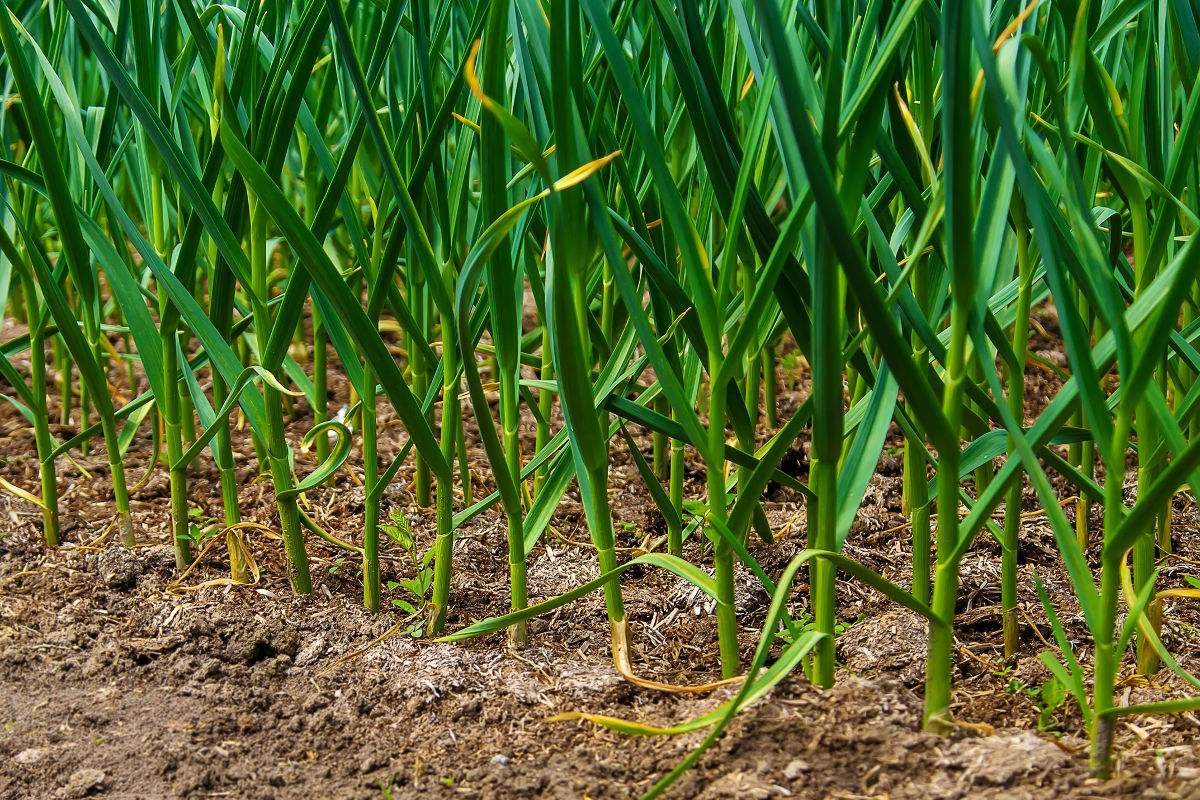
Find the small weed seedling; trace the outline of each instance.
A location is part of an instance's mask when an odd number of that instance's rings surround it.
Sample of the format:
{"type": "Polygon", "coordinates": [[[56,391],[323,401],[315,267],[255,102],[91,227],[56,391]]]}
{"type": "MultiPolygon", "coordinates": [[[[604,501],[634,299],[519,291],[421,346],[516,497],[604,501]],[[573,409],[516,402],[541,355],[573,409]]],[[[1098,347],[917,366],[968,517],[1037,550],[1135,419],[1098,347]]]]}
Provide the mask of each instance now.
{"type": "Polygon", "coordinates": [[[419,556],[415,539],[407,518],[396,508],[389,513],[393,524],[382,524],[381,528],[392,540],[407,552],[415,570],[415,576],[409,579],[387,582],[387,588],[391,590],[404,589],[413,597],[412,601],[401,598],[393,598],[392,604],[410,614],[416,615],[425,608],[428,601],[428,594],[434,578],[434,572],[431,564],[434,553],[433,547],[419,556]]]}
{"type": "Polygon", "coordinates": [[[219,529],[217,520],[207,517],[201,509],[192,506],[188,511],[189,522],[188,529],[188,536],[191,541],[193,549],[199,549],[206,541],[217,533],[219,529]]]}

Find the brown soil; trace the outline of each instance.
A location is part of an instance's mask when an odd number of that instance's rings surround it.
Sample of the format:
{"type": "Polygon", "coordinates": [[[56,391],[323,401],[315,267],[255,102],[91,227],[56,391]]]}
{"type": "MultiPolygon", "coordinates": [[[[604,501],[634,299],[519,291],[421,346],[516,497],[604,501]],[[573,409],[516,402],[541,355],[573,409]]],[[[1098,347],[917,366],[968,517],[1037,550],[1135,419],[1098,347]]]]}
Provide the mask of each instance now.
{"type": "MultiPolygon", "coordinates": [[[[167,486],[161,467],[135,493],[134,519],[143,544],[130,551],[113,544],[103,457],[75,457],[90,479],[62,461],[64,546],[49,552],[40,541],[40,515],[23,500],[0,494],[0,798],[424,798],[623,798],[640,796],[703,739],[703,732],[674,737],[633,737],[552,716],[585,711],[661,727],[684,722],[731,698],[731,689],[684,696],[635,687],[610,667],[603,601],[597,593],[530,624],[531,647],[510,652],[501,634],[462,644],[430,643],[407,634],[400,613],[368,614],[359,606],[355,559],[313,539],[314,596],[295,598],[288,586],[279,543],[260,533],[248,534],[263,575],[254,586],[200,585],[228,575],[221,546],[212,550],[179,588],[167,534],[167,486]]],[[[1028,518],[1022,550],[1026,653],[1008,664],[1000,656],[998,550],[986,535],[964,561],[955,703],[958,720],[995,727],[991,736],[967,729],[948,739],[919,732],[924,626],[859,583],[841,582],[841,669],[836,688],[822,692],[796,673],[740,717],[668,796],[718,798],[1200,797],[1197,716],[1137,718],[1118,726],[1118,771],[1110,782],[1089,780],[1079,712],[1069,701],[1045,712],[1039,733],[1039,691],[1049,675],[1036,657],[1049,633],[1032,584],[1035,570],[1043,579],[1067,628],[1086,650],[1081,623],[1046,524],[1035,515],[1028,518]]],[[[704,595],[664,572],[628,573],[623,584],[635,638],[635,668],[650,679],[697,684],[717,677],[716,628],[704,595]]],[[[507,609],[507,566],[503,517],[493,510],[460,531],[450,630],[507,609]]],[[[908,539],[899,526],[899,458],[885,453],[846,552],[905,585],[908,539]]],[[[547,599],[597,574],[574,489],[563,501],[556,524],[529,562],[532,599],[547,599]]],[[[635,549],[660,523],[627,452],[614,443],[613,500],[623,548],[635,549]]],[[[767,506],[779,543],[754,542],[754,554],[773,577],[804,544],[804,522],[799,499],[779,490],[767,506]]],[[[347,539],[361,529],[363,490],[343,471],[336,486],[308,494],[313,518],[347,539]]],[[[0,404],[0,474],[17,485],[37,486],[32,434],[8,404],[0,404]]],[[[1165,640],[1186,667],[1200,668],[1200,612],[1179,600],[1166,607],[1165,640]]],[[[768,599],[748,574],[739,584],[745,655],[753,651],[768,599]]],[[[423,547],[432,542],[432,514],[414,506],[406,469],[383,500],[408,515],[423,547]]],[[[220,516],[219,489],[210,460],[200,461],[191,480],[191,499],[204,519],[220,516]]],[[[242,498],[246,516],[270,527],[270,488],[246,471],[242,498]]],[[[1180,695],[1180,681],[1159,674],[1150,683],[1128,676],[1125,691],[1132,702],[1180,695]]],[[[150,441],[138,439],[127,463],[133,481],[148,468],[150,441]]],[[[412,576],[412,567],[394,547],[385,558],[384,580],[412,576]]],[[[404,431],[384,414],[380,453],[398,451],[404,431]]],[[[1177,530],[1194,534],[1198,513],[1180,501],[1177,530]]],[[[1200,543],[1180,535],[1179,554],[1200,560],[1200,543]]],[[[1185,561],[1167,568],[1164,580],[1182,586],[1185,561]]],[[[795,586],[792,614],[803,617],[806,586],[795,586]]],[[[690,477],[689,497],[703,496],[703,473],[690,477]]],[[[1054,391],[1053,376],[1031,370],[1030,379],[1054,391]]],[[[708,559],[694,542],[689,554],[697,564],[708,559]]],[[[311,419],[295,418],[296,440],[311,419]]]]}

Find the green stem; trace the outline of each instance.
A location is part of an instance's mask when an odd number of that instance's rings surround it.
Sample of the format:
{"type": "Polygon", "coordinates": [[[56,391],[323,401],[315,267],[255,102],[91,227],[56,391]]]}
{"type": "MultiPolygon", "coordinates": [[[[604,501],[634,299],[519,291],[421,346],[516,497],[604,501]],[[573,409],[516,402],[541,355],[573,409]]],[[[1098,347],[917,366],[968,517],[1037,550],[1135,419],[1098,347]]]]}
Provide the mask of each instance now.
{"type": "Polygon", "coordinates": [[[377,496],[378,472],[377,442],[376,383],[375,375],[369,365],[364,365],[363,376],[363,393],[361,398],[362,420],[362,436],[363,478],[365,495],[368,499],[365,508],[363,564],[364,605],[373,612],[379,612],[380,606],[379,523],[380,514],[379,501],[370,499],[377,496]]]}
{"type": "MultiPolygon", "coordinates": [[[[437,537],[435,544],[433,592],[427,615],[427,634],[432,636],[442,632],[446,619],[453,562],[453,485],[448,481],[438,480],[435,493],[437,537]]],[[[460,383],[457,352],[453,339],[454,322],[444,314],[441,319],[443,350],[443,383],[440,443],[442,455],[448,465],[454,464],[456,438],[455,426],[461,423],[460,383]]]]}
{"type": "MultiPolygon", "coordinates": [[[[714,567],[717,595],[716,607],[722,675],[725,679],[735,676],[740,669],[740,649],[738,641],[738,624],[736,611],[734,574],[735,566],[732,547],[723,536],[715,536],[714,541],[714,567]]],[[[710,385],[708,437],[706,459],[707,483],[710,517],[723,525],[727,521],[726,486],[724,473],[726,385],[710,385]]],[[[714,356],[709,375],[718,374],[720,356],[714,356]]]]}
{"type": "MultiPolygon", "coordinates": [[[[1090,500],[1085,490],[1081,489],[1076,510],[1076,541],[1085,552],[1089,545],[1090,535],[1090,500]]],[[[1094,458],[1094,442],[1090,441],[1068,445],[1068,462],[1091,477],[1094,458]]],[[[1077,293],[1077,302],[1080,315],[1089,331],[1093,328],[1088,322],[1092,316],[1086,296],[1081,288],[1077,293]]],[[[1087,421],[1084,410],[1081,406],[1073,416],[1070,424],[1080,427],[1086,427],[1087,421]]]]}
{"type": "MultiPolygon", "coordinates": [[[[618,563],[615,548],[615,535],[607,489],[607,465],[602,468],[592,470],[587,490],[591,497],[593,505],[597,512],[596,520],[589,520],[589,524],[592,528],[593,541],[597,547],[598,563],[601,574],[616,570],[618,563]]],[[[605,585],[605,596],[606,608],[611,626],[615,629],[625,623],[625,611],[619,581],[614,581],[605,585]]]]}
{"type": "MultiPolygon", "coordinates": [[[[960,451],[955,447],[939,452],[937,468],[938,481],[937,560],[934,577],[931,607],[934,617],[943,624],[930,624],[924,707],[924,728],[942,734],[949,730],[954,647],[953,628],[958,596],[960,563],[956,555],[960,533],[958,510],[960,451]]],[[[951,339],[946,368],[946,379],[943,398],[943,415],[952,431],[956,431],[960,425],[968,359],[967,322],[968,308],[965,303],[956,303],[951,312],[951,339]]]]}
{"type": "MultiPolygon", "coordinates": [[[[1080,549],[1086,552],[1090,541],[1090,523],[1092,503],[1092,498],[1087,491],[1081,489],[1076,508],[1076,539],[1080,549]]],[[[1090,440],[1083,443],[1081,450],[1081,470],[1086,477],[1094,477],[1095,443],[1090,440]]]]}
{"type": "MultiPolygon", "coordinates": [[[[79,429],[84,430],[90,426],[90,416],[89,411],[91,404],[91,399],[87,382],[81,379],[78,390],[79,412],[79,429]]],[[[88,330],[87,334],[91,351],[94,357],[100,349],[97,341],[92,331],[88,330]]],[[[90,451],[90,442],[85,441],[80,448],[82,454],[86,456],[90,451]]],[[[84,314],[85,319],[88,314],[84,314]]]]}
{"type": "MultiPolygon", "coordinates": [[[[926,444],[924,436],[916,441],[907,436],[904,443],[902,506],[909,519],[911,528],[913,569],[912,588],[914,597],[922,602],[930,602],[932,571],[932,525],[928,481],[926,444]]],[[[913,292],[919,303],[926,304],[929,291],[928,269],[915,269],[910,280],[913,292]]],[[[921,337],[916,331],[911,331],[910,339],[915,363],[923,369],[929,362],[928,350],[921,337]]],[[[911,402],[905,402],[910,418],[918,418],[919,414],[911,402]]]]}
{"type": "MultiPolygon", "coordinates": [[[[311,579],[296,497],[290,493],[293,483],[288,447],[285,436],[282,399],[279,391],[264,383],[263,392],[265,408],[265,447],[276,495],[281,527],[289,569],[289,575],[294,591],[305,596],[312,593],[311,579]]],[[[251,276],[256,296],[254,311],[255,331],[260,355],[267,353],[271,328],[271,312],[264,302],[268,295],[266,253],[267,213],[258,208],[257,199],[251,196],[249,200],[250,235],[249,240],[251,276]]],[[[282,380],[284,376],[276,374],[276,378],[282,380]]]]}
{"type": "MultiPolygon", "coordinates": [[[[163,385],[167,388],[159,404],[163,420],[170,488],[170,529],[175,552],[177,569],[186,569],[193,560],[188,510],[186,465],[181,462],[184,451],[182,423],[182,400],[187,390],[179,379],[180,362],[178,352],[179,337],[176,328],[177,318],[164,289],[159,291],[160,339],[163,352],[163,385]]],[[[161,258],[166,256],[161,180],[157,174],[151,174],[152,214],[151,229],[157,254],[161,258]]]]}
{"type": "MultiPolygon", "coordinates": [[[[548,444],[551,438],[551,432],[549,422],[552,413],[555,393],[548,389],[540,389],[538,395],[538,408],[541,419],[537,423],[535,446],[536,452],[541,452],[548,444]]],[[[540,379],[544,381],[549,381],[554,379],[553,360],[548,329],[543,326],[541,353],[540,379]]],[[[546,480],[548,468],[544,463],[536,469],[534,476],[534,496],[539,495],[546,480]]]]}
{"type": "Polygon", "coordinates": [[[927,481],[927,469],[923,442],[906,438],[904,443],[902,489],[904,510],[907,514],[912,531],[913,570],[912,593],[917,600],[927,603],[930,599],[932,542],[930,503],[927,481]]]}
{"type": "Polygon", "coordinates": [[[461,416],[457,421],[455,426],[456,450],[459,472],[459,477],[464,501],[468,504],[472,503],[474,499],[472,484],[472,475],[469,458],[466,447],[465,428],[461,416]]]}
{"type": "MultiPolygon", "coordinates": [[[[506,462],[506,467],[517,483],[520,491],[521,483],[522,456],[519,434],[520,419],[518,400],[519,365],[502,365],[506,368],[501,376],[501,423],[503,428],[506,462]]],[[[507,519],[510,575],[511,610],[516,611],[528,606],[524,532],[522,511],[520,507],[505,510],[507,519]]],[[[523,620],[509,628],[509,642],[515,646],[524,646],[528,641],[527,623],[523,620]]]]}
{"type": "MultiPolygon", "coordinates": [[[[214,455],[219,474],[224,520],[226,527],[238,524],[241,520],[238,486],[235,464],[232,453],[230,429],[228,416],[214,422],[219,427],[214,437],[214,455]]],[[[231,569],[231,578],[238,583],[249,583],[249,576],[246,565],[239,552],[235,552],[236,545],[229,545],[229,554],[231,569]]],[[[219,408],[228,397],[228,389],[218,371],[213,370],[213,388],[214,404],[219,408]]]]}
{"type": "Polygon", "coordinates": [[[757,428],[759,419],[760,388],[762,384],[760,370],[762,365],[760,355],[754,352],[748,352],[745,358],[745,376],[743,386],[743,397],[749,415],[751,428],[757,428]]]}
{"type": "MultiPolygon", "coordinates": [[[[995,473],[993,462],[989,460],[982,464],[974,470],[973,477],[977,497],[982,496],[994,477],[995,473]]],[[[978,361],[972,361],[968,368],[970,382],[977,386],[985,385],[985,381],[982,364],[978,361]]],[[[973,411],[982,416],[982,408],[972,400],[969,405],[973,411]]],[[[994,352],[990,357],[994,358],[994,352]]]]}
{"type": "MultiPolygon", "coordinates": [[[[415,484],[416,504],[422,508],[429,508],[432,504],[432,473],[426,460],[418,451],[415,456],[415,484]]],[[[432,365],[427,364],[420,348],[410,346],[409,350],[413,369],[414,391],[418,397],[426,397],[432,382],[432,365]]],[[[427,292],[421,283],[417,283],[414,292],[417,299],[415,312],[418,324],[423,325],[428,335],[426,341],[433,341],[431,326],[428,322],[429,308],[427,292]]],[[[432,425],[433,419],[431,409],[428,419],[432,425]]]]}
{"type": "MultiPolygon", "coordinates": [[[[252,426],[248,426],[252,445],[254,450],[259,473],[267,473],[270,469],[269,458],[266,444],[264,440],[265,433],[252,426]]],[[[246,338],[238,338],[237,347],[240,360],[243,367],[249,366],[252,360],[250,346],[246,338]]]]}
{"type": "Polygon", "coordinates": [[[26,317],[30,323],[30,352],[31,392],[34,399],[40,406],[36,411],[34,423],[35,439],[38,455],[40,480],[43,509],[43,534],[48,546],[57,546],[60,540],[58,487],[54,460],[51,454],[53,447],[53,439],[49,429],[46,382],[45,335],[45,316],[38,317],[33,311],[35,294],[31,281],[27,279],[20,284],[23,288],[25,297],[30,299],[26,317]]]}
{"type": "MultiPolygon", "coordinates": [[[[661,481],[667,479],[669,472],[669,463],[668,456],[669,440],[666,435],[655,430],[652,434],[652,468],[654,476],[661,481]]],[[[652,402],[653,409],[660,414],[665,415],[669,413],[670,405],[665,395],[659,394],[652,402]]]]}
{"type": "MultiPolygon", "coordinates": [[[[814,650],[812,681],[825,688],[833,686],[835,669],[834,634],[836,622],[836,575],[834,565],[826,559],[818,558],[809,562],[810,599],[815,629],[827,635],[814,650]]],[[[816,549],[835,550],[837,481],[838,470],[837,459],[812,458],[810,466],[810,486],[815,496],[807,505],[809,546],[816,549]]]]}
{"type": "MultiPolygon", "coordinates": [[[[1100,597],[1094,639],[1092,703],[1093,715],[1091,724],[1089,765],[1093,776],[1107,779],[1111,769],[1113,738],[1113,718],[1108,713],[1114,706],[1116,676],[1120,663],[1120,654],[1115,652],[1116,632],[1116,619],[1119,600],[1119,571],[1117,565],[1105,561],[1101,568],[1100,597]]],[[[1123,472],[1113,471],[1106,475],[1104,505],[1104,536],[1106,543],[1114,536],[1123,517],[1123,472]]],[[[1121,406],[1118,412],[1108,464],[1122,464],[1131,426],[1131,411],[1121,406]]]]}
{"type": "MultiPolygon", "coordinates": [[[[313,356],[312,354],[314,394],[313,400],[314,426],[329,419],[328,408],[328,367],[327,338],[324,325],[318,312],[314,309],[312,314],[313,324],[313,356]]],[[[328,437],[317,437],[316,450],[318,461],[323,464],[328,458],[330,451],[328,437]]]]}
{"type": "MultiPolygon", "coordinates": [[[[160,405],[164,425],[170,485],[171,531],[176,558],[176,568],[183,570],[192,563],[192,554],[188,511],[186,466],[180,462],[184,451],[180,421],[179,396],[176,390],[177,374],[179,366],[176,348],[176,337],[173,330],[163,330],[161,337],[163,348],[164,378],[167,389],[160,405]]],[[[165,297],[159,302],[166,303],[165,297]]]]}
{"type": "Polygon", "coordinates": [[[602,285],[601,328],[605,341],[612,343],[613,336],[614,313],[617,302],[615,286],[615,281],[611,264],[605,261],[603,266],[602,285]]]}
{"type": "MultiPolygon", "coordinates": [[[[219,475],[224,521],[227,528],[238,524],[241,520],[236,464],[233,457],[230,418],[226,416],[216,420],[217,430],[214,436],[213,454],[219,475]]],[[[250,579],[248,568],[235,533],[229,530],[226,535],[227,550],[230,563],[231,578],[238,583],[248,583],[250,579]]],[[[231,314],[224,310],[218,311],[214,306],[224,306],[219,299],[214,303],[213,281],[210,277],[210,315],[224,341],[230,341],[232,324],[231,314]]],[[[220,408],[229,396],[228,386],[219,370],[213,369],[212,376],[214,406],[220,408]]],[[[220,207],[224,193],[224,182],[219,177],[214,186],[212,195],[214,204],[220,207]]],[[[215,241],[210,246],[210,263],[219,264],[215,241]]]]}
{"type": "MultiPolygon", "coordinates": [[[[1136,409],[1138,452],[1137,486],[1139,497],[1146,493],[1166,467],[1164,437],[1156,414],[1144,394],[1136,409]]],[[[1159,538],[1169,535],[1170,500],[1166,500],[1156,511],[1153,524],[1139,537],[1133,549],[1133,574],[1135,590],[1141,593],[1154,579],[1159,538]]],[[[1155,265],[1148,263],[1149,225],[1144,202],[1132,204],[1130,216],[1133,224],[1134,246],[1135,298],[1140,297],[1157,272],[1155,265]]],[[[1143,635],[1137,635],[1138,672],[1145,675],[1153,674],[1161,667],[1157,654],[1143,635]]],[[[1161,606],[1153,602],[1146,610],[1147,620],[1157,633],[1161,633],[1161,606]]],[[[1153,379],[1165,398],[1166,382],[1165,363],[1160,363],[1153,379]]],[[[1134,334],[1134,347],[1143,352],[1149,345],[1146,331],[1140,330],[1134,334]]],[[[1165,356],[1159,355],[1159,362],[1165,362],[1165,356]]],[[[1143,357],[1156,357],[1148,352],[1143,357]]]]}
{"type": "Polygon", "coordinates": [[[133,547],[136,543],[130,510],[130,502],[123,463],[120,454],[115,420],[111,416],[103,415],[100,420],[108,454],[108,461],[111,473],[117,512],[117,527],[119,538],[126,547],[133,547]]]}
{"type": "MultiPolygon", "coordinates": [[[[844,410],[842,348],[844,329],[845,289],[831,250],[823,246],[818,253],[813,275],[812,388],[814,414],[812,424],[809,481],[814,497],[807,503],[808,547],[821,550],[836,551],[838,488],[839,465],[844,453],[844,410]]],[[[816,630],[825,636],[813,650],[813,681],[826,688],[833,686],[835,672],[836,574],[833,565],[825,559],[815,559],[809,562],[810,604],[816,630]]],[[[849,370],[850,386],[854,386],[854,370],[849,370]]]]}
{"type": "Polygon", "coordinates": [[[764,384],[763,398],[764,406],[764,419],[767,428],[772,429],[778,427],[778,408],[777,365],[776,352],[774,344],[768,344],[760,353],[764,384]]]}
{"type": "MultiPolygon", "coordinates": [[[[1002,542],[1001,587],[1002,620],[1005,658],[1012,657],[1020,648],[1018,608],[1018,578],[1017,561],[1021,516],[1022,481],[1017,480],[1009,488],[1006,499],[1002,542]]],[[[1019,221],[1017,225],[1018,293],[1013,339],[1014,363],[1009,365],[1007,406],[1010,414],[1020,425],[1024,422],[1024,368],[1028,343],[1032,288],[1032,265],[1028,255],[1028,228],[1019,221]]],[[[1016,442],[1010,435],[1008,443],[1008,458],[1015,458],[1016,442]]]]}
{"type": "MultiPolygon", "coordinates": [[[[686,468],[685,445],[680,439],[672,438],[670,442],[669,487],[669,496],[672,507],[679,516],[683,518],[684,485],[686,468]]],[[[672,420],[677,420],[677,413],[672,408],[671,415],[672,420]]],[[[682,536],[679,547],[682,551],[682,536]]]]}
{"type": "MultiPolygon", "coordinates": [[[[60,338],[56,336],[52,341],[53,353],[56,372],[56,380],[59,384],[61,403],[59,422],[63,426],[70,425],[73,396],[73,374],[72,363],[60,338]]],[[[81,447],[81,452],[87,454],[87,446],[85,442],[81,447]]]]}
{"type": "MultiPolygon", "coordinates": [[[[182,381],[177,381],[177,385],[179,409],[179,417],[181,425],[181,435],[185,443],[189,445],[195,441],[197,436],[194,410],[190,393],[186,384],[182,381]]],[[[187,346],[190,338],[186,329],[181,329],[178,334],[178,342],[181,352],[188,353],[187,346]]]]}

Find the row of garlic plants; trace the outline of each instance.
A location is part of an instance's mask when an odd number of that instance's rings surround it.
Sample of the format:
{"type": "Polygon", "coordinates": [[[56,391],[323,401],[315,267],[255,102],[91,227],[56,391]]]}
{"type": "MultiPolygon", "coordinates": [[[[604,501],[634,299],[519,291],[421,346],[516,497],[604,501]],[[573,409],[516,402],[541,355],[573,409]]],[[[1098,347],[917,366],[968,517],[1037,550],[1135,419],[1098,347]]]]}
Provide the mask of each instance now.
{"type": "Polygon", "coordinates": [[[1172,546],[1171,501],[1200,467],[1197,245],[1200,11],[1190,0],[962,0],[615,2],[596,0],[220,3],[2,2],[4,182],[0,251],[0,302],[14,327],[0,348],[5,397],[35,429],[40,486],[6,486],[43,509],[46,543],[59,542],[57,470],[73,453],[101,445],[109,459],[119,537],[130,545],[151,532],[134,530],[123,453],[149,427],[170,479],[170,529],[180,569],[190,565],[188,468],[207,449],[219,472],[232,577],[247,577],[230,415],[248,419],[258,472],[271,477],[292,587],[312,591],[305,538],[316,536],[361,555],[364,604],[380,609],[380,501],[401,468],[412,466],[417,504],[434,509],[437,529],[427,633],[442,634],[451,596],[455,530],[480,513],[502,513],[508,530],[511,612],[452,634],[457,639],[503,628],[519,646],[529,617],[603,587],[617,665],[628,672],[628,626],[619,576],[635,562],[672,570],[715,598],[723,676],[742,673],[733,577],[740,562],[775,599],[742,692],[708,723],[714,730],[803,659],[818,684],[834,682],[838,571],[929,619],[925,726],[949,731],[960,561],[981,535],[1000,541],[1005,655],[1022,648],[1017,595],[1022,487],[1031,483],[1045,512],[1092,640],[1090,663],[1080,663],[1051,605],[1044,608],[1060,648],[1043,659],[1078,701],[1091,733],[1093,770],[1107,775],[1118,715],[1195,709],[1196,699],[1118,707],[1114,681],[1124,662],[1151,672],[1163,661],[1198,687],[1160,642],[1162,599],[1156,570],[1172,546]],[[902,435],[912,583],[901,587],[840,554],[889,433],[902,435]],[[578,485],[602,577],[568,594],[530,607],[524,565],[572,482],[578,485]],[[608,497],[610,457],[627,446],[668,529],[662,551],[620,562],[608,497]],[[320,529],[297,501],[342,468],[354,444],[361,449],[367,515],[362,535],[320,529]],[[781,575],[769,576],[753,557],[775,539],[761,499],[772,479],[805,499],[807,548],[781,575]],[[1066,360],[1060,388],[1042,409],[1027,407],[1030,318],[1041,307],[1056,311],[1066,360]],[[777,352],[785,339],[808,363],[812,387],[790,418],[776,418],[777,352]],[[382,463],[377,446],[379,405],[390,404],[408,434],[401,454],[382,463]],[[806,631],[785,612],[798,570],[806,570],[812,624],[806,631]],[[79,433],[62,442],[50,424],[51,374],[79,433]],[[474,476],[466,452],[465,417],[476,420],[489,474],[474,476]],[[782,473],[778,465],[801,438],[810,442],[807,481],[782,473]],[[704,464],[705,495],[684,497],[687,448],[704,464]],[[329,373],[346,375],[351,413],[331,416],[329,373]],[[288,441],[284,424],[304,404],[316,423],[302,442],[288,441]],[[682,558],[686,539],[710,545],[711,573],[682,558]],[[782,657],[762,671],[779,633],[788,633],[782,657]],[[653,434],[649,457],[636,449],[635,428],[653,434]],[[1124,491],[1129,456],[1137,462],[1136,492],[1124,491]],[[521,440],[522,419],[536,424],[535,446],[521,440]],[[318,466],[308,471],[296,452],[313,447],[318,466]],[[1075,523],[1059,505],[1074,496],[1075,523]],[[497,490],[476,500],[481,478],[497,490]]]}

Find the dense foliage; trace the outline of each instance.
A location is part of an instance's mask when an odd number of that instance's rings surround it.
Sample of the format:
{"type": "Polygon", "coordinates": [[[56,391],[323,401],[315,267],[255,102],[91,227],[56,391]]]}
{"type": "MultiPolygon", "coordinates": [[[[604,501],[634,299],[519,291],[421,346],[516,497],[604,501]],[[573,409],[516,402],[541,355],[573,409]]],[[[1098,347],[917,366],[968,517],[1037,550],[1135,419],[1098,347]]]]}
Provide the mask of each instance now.
{"type": "Polygon", "coordinates": [[[364,603],[380,608],[380,540],[411,548],[411,535],[380,518],[380,498],[402,464],[415,462],[417,502],[436,509],[438,539],[431,556],[427,634],[444,633],[456,527],[497,505],[507,520],[513,613],[451,634],[456,639],[503,628],[521,645],[528,617],[603,587],[618,668],[629,671],[620,575],[634,562],[674,571],[715,598],[724,676],[740,674],[733,572],[741,561],[774,597],[760,645],[738,698],[704,720],[718,734],[731,715],[804,660],[817,683],[834,681],[835,576],[862,581],[930,620],[925,724],[948,730],[959,562],[981,534],[1000,541],[1006,649],[1020,648],[1017,575],[1022,485],[1037,490],[1092,637],[1082,664],[1047,601],[1059,649],[1042,657],[1079,703],[1093,738],[1092,769],[1107,775],[1118,715],[1196,709],[1200,699],[1118,707],[1114,677],[1127,657],[1143,672],[1177,665],[1160,642],[1159,559],[1172,549],[1171,501],[1200,468],[1200,300],[1197,192],[1200,188],[1200,4],[1195,0],[704,0],[450,0],[229,3],[4,0],[0,305],[6,313],[0,368],[6,396],[36,431],[41,487],[5,486],[43,509],[46,542],[59,542],[56,467],[74,451],[102,445],[111,468],[117,526],[125,544],[137,542],[122,456],[139,429],[152,428],[170,474],[171,528],[180,570],[194,559],[188,500],[189,465],[207,449],[220,470],[230,568],[237,581],[249,577],[230,436],[231,414],[248,419],[259,471],[270,477],[294,590],[312,591],[304,538],[314,534],[361,555],[364,603]],[[889,432],[902,435],[912,586],[898,586],[840,554],[889,432]],[[524,564],[572,480],[577,482],[603,577],[549,603],[528,607],[524,564]],[[660,551],[620,563],[608,502],[610,451],[628,446],[667,525],[660,551]],[[367,512],[364,532],[321,531],[297,500],[343,466],[352,446],[361,447],[367,512]],[[766,575],[750,553],[748,538],[774,539],[760,499],[771,480],[805,497],[807,548],[781,575],[766,575]],[[1025,409],[1030,320],[1036,308],[1054,309],[1066,356],[1061,390],[1034,417],[1025,409]],[[789,419],[775,417],[781,341],[802,354],[812,391],[789,419]],[[497,492],[476,502],[464,450],[464,415],[474,415],[497,492]],[[379,404],[394,407],[410,442],[398,459],[382,464],[375,447],[379,404]],[[310,405],[317,423],[302,443],[287,440],[284,422],[297,403],[310,405]],[[48,418],[52,386],[81,433],[59,442],[48,418]],[[788,617],[794,577],[807,569],[811,625],[788,617]],[[777,469],[799,439],[810,443],[806,483],[777,469]],[[707,496],[683,496],[688,450],[706,466],[707,496]],[[331,414],[329,371],[347,375],[349,415],[331,414]],[[712,572],[682,558],[685,539],[709,540],[712,572]],[[1072,487],[1074,523],[1049,475],[1072,487]],[[653,453],[638,452],[631,431],[653,431],[653,453]],[[536,446],[521,445],[522,419],[537,425],[536,446]],[[787,643],[767,670],[777,634],[787,643]],[[1137,489],[1124,486],[1131,455],[1137,489]]]}

